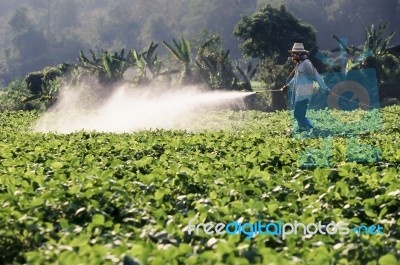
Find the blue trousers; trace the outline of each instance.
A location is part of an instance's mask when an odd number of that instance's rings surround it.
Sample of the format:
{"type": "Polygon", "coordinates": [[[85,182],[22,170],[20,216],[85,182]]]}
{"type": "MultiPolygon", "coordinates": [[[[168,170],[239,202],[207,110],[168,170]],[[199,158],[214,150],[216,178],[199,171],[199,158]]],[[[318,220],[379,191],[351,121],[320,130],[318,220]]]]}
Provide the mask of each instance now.
{"type": "Polygon", "coordinates": [[[294,114],[295,119],[297,120],[298,126],[300,130],[304,129],[308,129],[315,128],[311,121],[306,117],[306,114],[308,106],[308,99],[307,99],[295,103],[294,114]]]}

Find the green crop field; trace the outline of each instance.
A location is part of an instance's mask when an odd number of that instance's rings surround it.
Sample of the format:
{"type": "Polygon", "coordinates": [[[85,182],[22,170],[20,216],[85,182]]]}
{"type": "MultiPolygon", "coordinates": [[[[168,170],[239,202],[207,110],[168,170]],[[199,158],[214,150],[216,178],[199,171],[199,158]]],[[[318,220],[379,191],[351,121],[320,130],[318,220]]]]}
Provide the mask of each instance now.
{"type": "MultiPolygon", "coordinates": [[[[210,113],[194,120],[198,127],[188,131],[155,130],[121,134],[90,132],[79,132],[71,134],[35,133],[29,128],[41,114],[33,112],[0,113],[0,264],[239,264],[300,264],[304,265],[343,264],[370,264],[389,265],[398,264],[400,260],[400,117],[394,113],[382,112],[382,124],[378,130],[364,131],[357,136],[360,144],[375,146],[381,151],[381,159],[377,162],[363,160],[359,162],[350,161],[346,135],[331,137],[332,151],[310,153],[311,161],[330,161],[329,166],[313,167],[301,167],[302,155],[309,149],[320,149],[324,139],[294,139],[290,133],[290,118],[287,112],[274,113],[220,111],[210,113]],[[349,234],[288,235],[285,239],[275,235],[257,235],[248,240],[244,235],[209,235],[202,232],[197,234],[187,232],[189,220],[195,217],[199,222],[226,223],[240,219],[252,223],[258,220],[312,223],[347,222],[354,226],[381,224],[384,228],[383,235],[349,234]]],[[[387,111],[400,113],[400,106],[383,108],[387,111]]],[[[348,117],[358,117],[356,112],[348,117]]],[[[318,120],[318,113],[311,114],[318,120]]]]}

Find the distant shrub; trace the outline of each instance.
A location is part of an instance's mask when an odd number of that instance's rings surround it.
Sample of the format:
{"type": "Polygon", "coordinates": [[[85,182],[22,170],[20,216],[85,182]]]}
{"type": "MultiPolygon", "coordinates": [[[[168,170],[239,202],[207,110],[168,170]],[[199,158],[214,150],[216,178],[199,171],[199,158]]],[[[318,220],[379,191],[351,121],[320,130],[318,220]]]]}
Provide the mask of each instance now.
{"type": "Polygon", "coordinates": [[[16,79],[9,84],[4,90],[0,92],[0,111],[2,112],[6,111],[27,110],[32,110],[36,109],[37,110],[42,109],[43,105],[39,102],[26,102],[24,101],[32,95],[23,79],[16,79]]]}

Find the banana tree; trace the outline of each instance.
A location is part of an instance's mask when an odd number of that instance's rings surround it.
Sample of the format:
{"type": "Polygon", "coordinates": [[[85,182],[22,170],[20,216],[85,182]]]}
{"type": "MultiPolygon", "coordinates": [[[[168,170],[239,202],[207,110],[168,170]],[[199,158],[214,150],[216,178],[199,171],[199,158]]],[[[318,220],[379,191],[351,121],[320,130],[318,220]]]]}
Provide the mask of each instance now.
{"type": "Polygon", "coordinates": [[[87,58],[82,51],[80,53],[78,57],[79,64],[77,66],[77,71],[75,71],[75,75],[77,83],[81,77],[86,75],[93,76],[97,77],[101,83],[111,83],[119,81],[123,79],[123,75],[127,68],[129,68],[135,62],[132,57],[127,56],[125,59],[124,55],[126,50],[122,49],[119,54],[118,52],[111,53],[102,50],[101,54],[99,57],[90,49],[91,56],[91,60],[87,58]]]}
{"type": "Polygon", "coordinates": [[[94,50],[90,50],[90,52],[92,56],[92,60],[88,59],[81,50],[77,58],[79,62],[78,67],[88,71],[89,72],[96,76],[100,76],[103,71],[103,68],[101,62],[101,58],[97,58],[96,54],[92,51],[94,50]]]}
{"type": "Polygon", "coordinates": [[[109,53],[106,51],[102,53],[102,57],[101,57],[103,65],[104,65],[105,74],[107,78],[113,81],[116,80],[121,80],[123,77],[123,75],[126,70],[129,66],[124,57],[124,49],[122,49],[120,54],[119,55],[116,51],[114,54],[109,53]]]}
{"type": "MultiPolygon", "coordinates": [[[[350,50],[359,57],[348,61],[346,67],[346,71],[373,68],[375,69],[379,87],[380,99],[381,101],[386,97],[398,94],[398,84],[400,81],[400,77],[399,60],[393,55],[389,54],[388,47],[395,33],[394,32],[386,36],[386,32],[388,23],[378,25],[377,29],[374,25],[366,28],[365,38],[365,42],[362,49],[354,48],[350,49],[339,42],[340,47],[345,47],[346,51],[350,50]]],[[[338,41],[338,38],[333,37],[338,41]]]]}
{"type": "Polygon", "coordinates": [[[258,69],[258,65],[257,65],[253,67],[253,66],[252,62],[249,62],[245,73],[237,64],[236,67],[237,70],[241,76],[243,80],[243,84],[241,86],[244,90],[251,91],[252,91],[251,80],[255,75],[256,74],[258,69]]]}
{"type": "Polygon", "coordinates": [[[234,72],[234,68],[232,62],[230,58],[230,50],[225,50],[222,44],[221,39],[219,35],[209,35],[205,36],[205,40],[201,43],[195,61],[199,72],[204,82],[207,83],[210,88],[215,89],[228,89],[226,90],[238,89],[240,80],[237,78],[234,72]]]}
{"type": "Polygon", "coordinates": [[[371,55],[382,55],[386,53],[387,53],[387,49],[390,42],[395,34],[395,32],[392,32],[388,37],[384,38],[385,33],[387,29],[388,23],[384,23],[379,25],[378,29],[376,29],[374,25],[372,25],[368,28],[366,30],[366,40],[364,46],[364,56],[367,57],[371,55]]]}
{"type": "Polygon", "coordinates": [[[201,50],[197,59],[196,58],[196,63],[202,76],[204,81],[213,89],[232,89],[237,88],[238,80],[233,71],[232,64],[229,57],[230,50],[223,51],[208,53],[202,53],[201,50]]]}
{"type": "Polygon", "coordinates": [[[169,75],[179,73],[179,70],[163,70],[163,64],[161,60],[159,60],[156,50],[159,45],[152,42],[147,50],[139,54],[134,48],[131,52],[135,62],[134,66],[138,69],[140,74],[135,78],[135,83],[143,85],[144,84],[148,84],[151,80],[155,79],[160,76],[165,75],[169,75]]]}
{"type": "Polygon", "coordinates": [[[163,64],[161,60],[159,60],[158,55],[156,51],[158,44],[155,44],[152,42],[147,50],[148,51],[143,52],[140,57],[142,58],[144,62],[146,67],[150,72],[152,74],[152,78],[156,78],[159,77],[157,76],[174,74],[179,72],[179,70],[163,70],[163,64]]]}
{"type": "Polygon", "coordinates": [[[194,80],[192,72],[190,68],[191,61],[191,46],[189,42],[182,36],[181,37],[180,43],[174,39],[173,40],[173,46],[164,41],[162,42],[163,44],[172,55],[183,64],[183,68],[181,74],[181,79],[180,81],[182,85],[189,85],[194,83],[194,80]]]}
{"type": "Polygon", "coordinates": [[[156,77],[161,71],[162,67],[162,63],[158,58],[158,56],[156,50],[158,46],[158,44],[154,44],[152,41],[148,49],[142,55],[142,57],[147,67],[153,76],[154,77],[156,77]]]}
{"type": "Polygon", "coordinates": [[[374,25],[366,28],[365,38],[365,42],[361,51],[358,51],[360,55],[357,61],[350,63],[347,70],[355,69],[370,68],[375,68],[379,82],[385,82],[390,79],[393,79],[392,75],[395,74],[396,67],[392,67],[392,61],[397,59],[390,55],[387,49],[395,33],[394,32],[385,37],[388,23],[383,23],[385,24],[380,24],[377,29],[374,25]],[[393,73],[389,70],[392,69],[393,73]]]}

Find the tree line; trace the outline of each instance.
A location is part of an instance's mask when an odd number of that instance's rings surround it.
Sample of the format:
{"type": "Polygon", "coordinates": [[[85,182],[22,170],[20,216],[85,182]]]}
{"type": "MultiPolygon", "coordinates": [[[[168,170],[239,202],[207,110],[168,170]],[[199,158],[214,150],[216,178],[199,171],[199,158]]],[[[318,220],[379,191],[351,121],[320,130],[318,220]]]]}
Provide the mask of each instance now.
{"type": "MultiPolygon", "coordinates": [[[[191,26],[172,26],[177,10],[188,10],[169,6],[173,2],[159,1],[155,13],[145,13],[155,7],[150,3],[146,5],[135,3],[133,10],[125,11],[132,7],[132,2],[127,0],[116,3],[111,1],[97,1],[95,6],[92,2],[83,1],[81,5],[87,4],[93,15],[89,13],[82,17],[76,8],[78,3],[71,1],[69,9],[63,6],[63,1],[49,0],[45,2],[37,0],[32,2],[35,8],[27,6],[17,8],[8,18],[10,48],[6,48],[3,53],[2,77],[6,79],[8,74],[13,73],[13,77],[25,77],[23,84],[11,83],[8,87],[6,95],[11,95],[12,101],[45,100],[47,107],[56,101],[61,85],[60,77],[68,76],[70,82],[79,82],[83,77],[94,76],[105,86],[121,81],[126,70],[136,68],[134,85],[146,85],[157,79],[166,78],[171,82],[171,76],[180,72],[180,84],[204,84],[212,89],[252,90],[250,79],[255,77],[262,82],[265,88],[275,90],[284,84],[290,70],[287,59],[288,51],[294,42],[303,42],[306,46],[320,71],[347,71],[372,67],[376,69],[380,84],[385,88],[390,88],[390,93],[382,93],[382,98],[394,97],[398,94],[394,87],[398,86],[400,78],[400,68],[399,59],[387,50],[395,35],[390,33],[390,23],[384,22],[369,26],[363,30],[364,38],[361,45],[342,43],[343,39],[335,35],[329,36],[338,51],[345,51],[353,57],[343,65],[337,67],[324,63],[320,56],[333,58],[338,55],[330,51],[322,50],[317,40],[318,33],[314,27],[300,19],[284,5],[276,6],[271,4],[263,5],[256,1],[251,2],[256,6],[256,10],[245,15],[235,7],[227,8],[220,15],[216,12],[224,9],[222,5],[211,5],[212,0],[208,2],[182,1],[181,5],[190,3],[193,10],[200,7],[206,10],[214,10],[206,21],[211,28],[215,17],[223,18],[220,23],[234,24],[230,31],[230,37],[236,39],[236,47],[231,47],[224,42],[225,32],[202,30],[198,24],[196,29],[186,33],[187,37],[181,34],[191,26]],[[159,16],[160,21],[144,31],[130,19],[122,20],[125,14],[132,16],[134,10],[139,10],[138,19],[149,19],[143,15],[151,16],[158,12],[164,16],[159,16]],[[64,24],[60,18],[65,10],[74,11],[70,17],[77,19],[64,24]],[[88,21],[97,26],[89,31],[84,27],[76,26],[83,21],[88,21]],[[10,93],[13,87],[24,87],[16,94],[10,93]],[[232,14],[232,21],[228,23],[226,19],[225,13],[232,14]],[[41,17],[32,16],[34,10],[43,13],[41,17]],[[141,34],[156,31],[147,39],[141,34]],[[165,16],[171,16],[168,24],[163,20],[165,16]],[[135,26],[142,31],[135,35],[135,26]],[[171,30],[182,27],[180,31],[175,32],[171,30]],[[254,59],[258,61],[258,66],[253,63],[254,59]],[[103,44],[107,49],[100,48],[103,44]]],[[[272,97],[272,109],[284,109],[284,100],[275,93],[272,97]]],[[[182,14],[190,16],[190,20],[196,21],[204,15],[191,12],[182,14]]],[[[32,108],[23,104],[19,109],[32,108]]],[[[305,6],[311,2],[305,2],[305,6]]]]}
{"type": "MultiPolygon", "coordinates": [[[[49,65],[54,65],[67,61],[75,61],[79,50],[98,50],[107,49],[116,50],[133,47],[139,50],[144,49],[152,42],[159,43],[182,35],[193,41],[203,29],[220,34],[225,47],[231,51],[231,56],[236,59],[243,56],[238,48],[239,42],[238,38],[232,34],[235,26],[243,15],[250,15],[266,3],[276,7],[283,3],[295,16],[312,25],[316,30],[316,36],[319,46],[323,49],[332,48],[335,44],[331,34],[350,38],[351,43],[362,44],[364,37],[364,29],[369,25],[378,23],[380,19],[389,22],[389,31],[399,26],[399,0],[384,0],[380,1],[364,0],[345,1],[341,0],[311,0],[305,1],[283,0],[154,0],[141,1],[125,0],[116,1],[102,0],[98,1],[86,0],[32,0],[12,1],[2,0],[0,15],[0,79],[5,86],[16,77],[23,77],[29,72],[39,70],[49,65]]],[[[394,41],[399,40],[396,35],[394,41]]]]}

